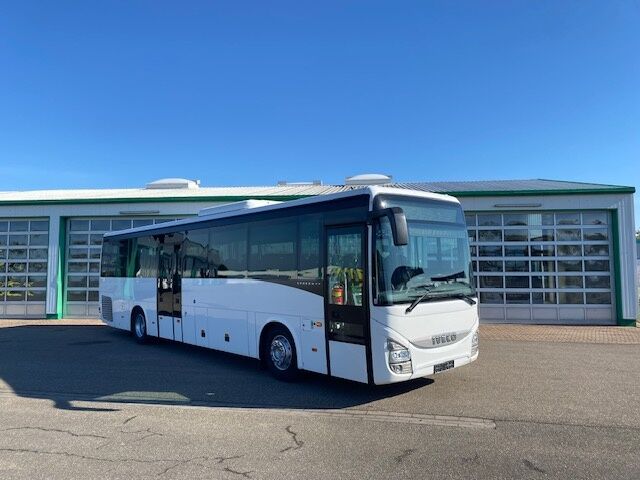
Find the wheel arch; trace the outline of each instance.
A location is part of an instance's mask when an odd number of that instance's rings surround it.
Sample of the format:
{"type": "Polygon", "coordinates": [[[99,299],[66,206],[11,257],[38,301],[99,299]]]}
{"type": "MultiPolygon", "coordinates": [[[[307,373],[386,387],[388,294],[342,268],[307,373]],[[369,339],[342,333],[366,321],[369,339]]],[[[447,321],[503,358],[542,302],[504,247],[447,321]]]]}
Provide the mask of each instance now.
{"type": "Polygon", "coordinates": [[[258,343],[258,357],[262,363],[264,360],[264,349],[267,336],[270,331],[275,327],[282,327],[288,331],[293,341],[296,354],[296,361],[298,368],[302,368],[300,348],[300,343],[295,332],[293,330],[287,323],[276,319],[271,319],[261,327],[258,343]]]}

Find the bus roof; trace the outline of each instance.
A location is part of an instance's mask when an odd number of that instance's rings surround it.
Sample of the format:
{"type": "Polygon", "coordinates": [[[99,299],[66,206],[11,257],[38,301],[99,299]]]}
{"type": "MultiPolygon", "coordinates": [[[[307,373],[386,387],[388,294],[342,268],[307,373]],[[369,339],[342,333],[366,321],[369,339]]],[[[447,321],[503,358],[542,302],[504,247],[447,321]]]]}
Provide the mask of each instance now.
{"type": "Polygon", "coordinates": [[[352,190],[329,194],[318,195],[300,199],[281,202],[273,202],[268,205],[258,207],[233,210],[223,210],[219,213],[206,214],[154,225],[149,225],[104,233],[104,238],[126,235],[170,229],[174,227],[193,225],[219,219],[237,217],[245,215],[309,205],[329,202],[346,198],[366,195],[370,196],[369,207],[370,209],[374,199],[377,195],[384,194],[400,195],[416,198],[423,198],[460,204],[456,198],[448,195],[402,188],[379,186],[354,187],[352,190]]]}

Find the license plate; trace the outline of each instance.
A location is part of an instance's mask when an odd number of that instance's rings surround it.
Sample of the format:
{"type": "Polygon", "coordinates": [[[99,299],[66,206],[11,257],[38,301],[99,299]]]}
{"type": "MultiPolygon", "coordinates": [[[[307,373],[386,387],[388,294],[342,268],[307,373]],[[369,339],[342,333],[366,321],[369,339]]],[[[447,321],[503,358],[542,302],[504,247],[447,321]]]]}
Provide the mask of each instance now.
{"type": "Polygon", "coordinates": [[[438,373],[452,368],[454,367],[454,362],[455,361],[452,360],[445,362],[434,366],[434,373],[438,373]]]}

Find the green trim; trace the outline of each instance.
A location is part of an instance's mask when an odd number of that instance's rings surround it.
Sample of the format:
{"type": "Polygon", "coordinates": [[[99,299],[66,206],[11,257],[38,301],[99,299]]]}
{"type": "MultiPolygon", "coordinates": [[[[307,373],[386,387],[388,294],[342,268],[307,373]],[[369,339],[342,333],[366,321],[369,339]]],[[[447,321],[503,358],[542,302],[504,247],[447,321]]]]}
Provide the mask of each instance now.
{"type": "Polygon", "coordinates": [[[635,187],[617,187],[613,188],[576,189],[539,190],[522,190],[500,191],[459,191],[437,192],[456,197],[481,197],[504,196],[532,196],[575,195],[579,194],[583,195],[598,194],[631,194],[635,193],[635,187]]]}
{"type": "Polygon", "coordinates": [[[591,182],[586,182],[566,180],[548,179],[536,179],[539,181],[560,183],[577,184],[593,186],[595,185],[599,187],[624,188],[632,188],[634,187],[627,186],[608,184],[595,184],[591,182]]]}
{"type": "Polygon", "coordinates": [[[55,313],[53,314],[46,314],[46,319],[49,320],[61,319],[63,318],[62,314],[55,313]]]}
{"type": "Polygon", "coordinates": [[[622,319],[618,319],[618,323],[617,324],[618,326],[629,327],[636,327],[636,320],[622,319]]]}
{"type": "Polygon", "coordinates": [[[623,318],[622,305],[622,289],[621,266],[620,240],[619,229],[619,218],[618,209],[611,210],[612,242],[614,266],[615,286],[615,301],[617,325],[620,326],[635,326],[636,320],[632,320],[623,318]]]}
{"type": "Polygon", "coordinates": [[[85,198],[79,199],[43,200],[10,200],[4,201],[0,200],[0,206],[11,205],[65,205],[88,204],[113,204],[136,203],[157,203],[180,202],[227,202],[249,200],[255,199],[260,200],[287,201],[316,196],[318,195],[257,195],[253,196],[249,195],[241,196],[212,196],[190,197],[173,197],[141,198],[137,197],[129,198],[105,198],[89,199],[85,198]]]}
{"type": "Polygon", "coordinates": [[[57,279],[57,293],[56,312],[57,318],[62,318],[64,315],[65,301],[64,303],[66,283],[65,281],[66,259],[66,217],[60,217],[59,224],[58,252],[57,279]]]}

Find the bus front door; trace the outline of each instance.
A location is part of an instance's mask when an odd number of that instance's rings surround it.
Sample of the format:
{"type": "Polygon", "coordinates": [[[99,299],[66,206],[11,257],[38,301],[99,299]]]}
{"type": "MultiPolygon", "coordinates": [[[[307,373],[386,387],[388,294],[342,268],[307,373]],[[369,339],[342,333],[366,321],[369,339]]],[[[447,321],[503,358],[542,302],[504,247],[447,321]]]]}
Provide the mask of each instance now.
{"type": "Polygon", "coordinates": [[[368,369],[367,354],[369,339],[365,262],[366,248],[366,225],[332,226],[326,228],[326,251],[325,320],[327,326],[329,369],[331,375],[337,377],[363,382],[368,382],[368,369]]]}
{"type": "Polygon", "coordinates": [[[159,253],[158,284],[157,292],[158,306],[158,329],[159,337],[174,340],[182,341],[181,308],[181,278],[178,259],[178,255],[180,247],[180,243],[172,235],[165,237],[164,242],[160,244],[159,253]]]}

